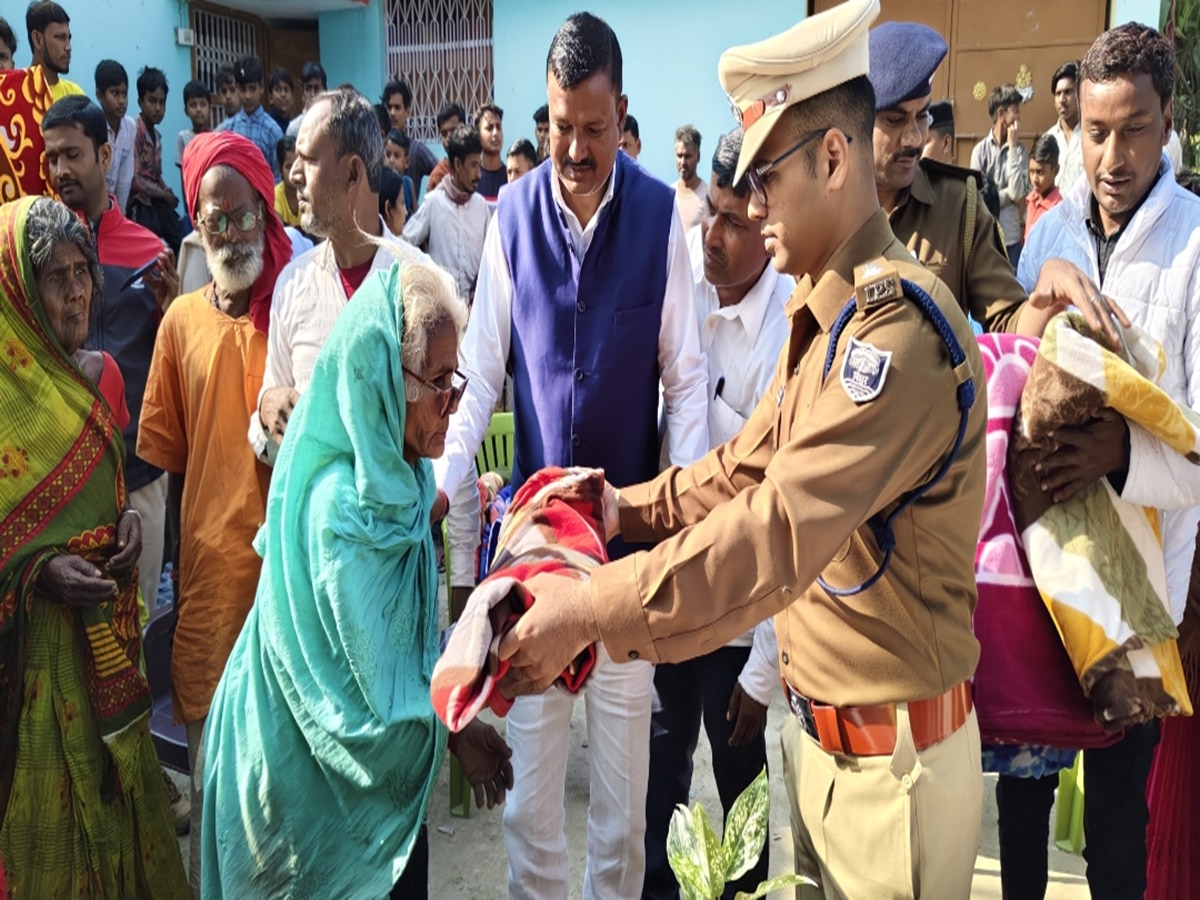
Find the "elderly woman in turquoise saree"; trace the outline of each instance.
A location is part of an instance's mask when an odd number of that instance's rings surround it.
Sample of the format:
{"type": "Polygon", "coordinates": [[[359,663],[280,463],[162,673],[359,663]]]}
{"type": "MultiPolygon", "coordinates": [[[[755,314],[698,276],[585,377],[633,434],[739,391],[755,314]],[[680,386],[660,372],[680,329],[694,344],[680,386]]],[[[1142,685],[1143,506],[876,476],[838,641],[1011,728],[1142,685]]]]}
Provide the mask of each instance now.
{"type": "MultiPolygon", "coordinates": [[[[463,387],[456,372],[457,345],[467,314],[446,274],[407,262],[369,276],[338,320],[318,360],[311,382],[292,415],[274,470],[263,527],[255,543],[264,560],[257,596],[214,697],[204,736],[201,895],[206,900],[272,898],[368,898],[425,896],[424,875],[409,871],[447,739],[430,702],[430,677],[439,652],[437,571],[429,520],[436,489],[429,458],[443,452],[448,421],[463,387]]],[[[512,783],[508,749],[493,728],[484,725],[451,744],[469,778],[495,803],[512,783]]]]}
{"type": "Polygon", "coordinates": [[[0,852],[13,898],[186,899],[188,890],[169,806],[149,728],[150,692],[142,668],[136,564],[141,542],[140,522],[126,506],[121,428],[86,369],[93,361],[80,351],[87,329],[89,307],[100,289],[100,273],[88,228],[63,205],[46,198],[27,199],[0,207],[0,822],[0,852]]]}

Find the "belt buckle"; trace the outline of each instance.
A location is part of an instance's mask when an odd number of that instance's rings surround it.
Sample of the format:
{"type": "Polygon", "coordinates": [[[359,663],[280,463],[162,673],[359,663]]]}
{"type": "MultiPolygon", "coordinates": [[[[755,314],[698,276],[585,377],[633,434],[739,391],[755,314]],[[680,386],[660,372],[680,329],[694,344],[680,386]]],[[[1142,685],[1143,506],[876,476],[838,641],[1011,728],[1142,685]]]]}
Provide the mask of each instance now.
{"type": "Polygon", "coordinates": [[[810,701],[792,689],[789,684],[787,692],[789,707],[803,730],[816,741],[820,744],[820,739],[815,722],[810,701]]]}

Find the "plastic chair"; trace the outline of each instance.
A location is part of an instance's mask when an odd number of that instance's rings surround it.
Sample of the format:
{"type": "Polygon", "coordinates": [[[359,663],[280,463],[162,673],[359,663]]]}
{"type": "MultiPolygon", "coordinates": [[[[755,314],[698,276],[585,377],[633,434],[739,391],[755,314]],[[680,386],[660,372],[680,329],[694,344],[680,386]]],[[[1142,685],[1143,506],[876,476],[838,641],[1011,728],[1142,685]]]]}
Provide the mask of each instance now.
{"type": "Polygon", "coordinates": [[[1057,799],[1054,839],[1056,846],[1065,852],[1081,855],[1084,844],[1083,814],[1084,806],[1084,773],[1083,752],[1076,754],[1075,764],[1070,768],[1060,771],[1057,799]]]}
{"type": "MultiPolygon", "coordinates": [[[[503,412],[494,414],[475,460],[477,477],[487,472],[497,472],[507,481],[511,478],[513,463],[514,430],[512,413],[503,412]]],[[[451,755],[450,766],[450,811],[453,816],[470,819],[473,800],[472,787],[463,774],[457,759],[451,755]]],[[[446,563],[446,587],[448,601],[451,593],[450,550],[448,531],[443,523],[443,540],[446,563]]]]}

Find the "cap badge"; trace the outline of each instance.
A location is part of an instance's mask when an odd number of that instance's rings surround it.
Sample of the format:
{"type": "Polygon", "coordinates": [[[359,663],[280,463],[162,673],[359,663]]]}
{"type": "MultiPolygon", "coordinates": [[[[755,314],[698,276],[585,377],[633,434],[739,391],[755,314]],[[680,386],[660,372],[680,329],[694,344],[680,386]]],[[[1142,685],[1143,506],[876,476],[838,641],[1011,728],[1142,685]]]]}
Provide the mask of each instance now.
{"type": "Polygon", "coordinates": [[[787,102],[790,96],[790,85],[785,85],[754,101],[743,110],[736,103],[731,101],[734,116],[744,130],[747,130],[769,110],[775,107],[783,105],[787,102]]]}

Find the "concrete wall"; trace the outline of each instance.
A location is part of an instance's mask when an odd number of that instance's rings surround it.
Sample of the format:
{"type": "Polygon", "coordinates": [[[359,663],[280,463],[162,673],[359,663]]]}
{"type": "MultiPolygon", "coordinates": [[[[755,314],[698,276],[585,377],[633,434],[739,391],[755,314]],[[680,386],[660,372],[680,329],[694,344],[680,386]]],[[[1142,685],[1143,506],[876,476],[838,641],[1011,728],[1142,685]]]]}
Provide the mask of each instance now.
{"type": "MultiPolygon", "coordinates": [[[[164,71],[169,85],[166,116],[159,128],[163,136],[163,163],[166,180],[182,197],[182,190],[175,162],[175,139],[179,131],[190,126],[184,112],[183,88],[191,78],[191,48],[175,46],[174,28],[188,25],[188,7],[177,0],[62,0],[71,20],[72,44],[71,70],[67,77],[80,85],[91,98],[95,99],[94,67],[103,59],[112,58],[123,64],[129,75],[129,115],[135,119],[138,114],[135,83],[138,71],[145,66],[156,66],[164,71]]],[[[28,65],[32,56],[25,32],[23,11],[26,3],[6,4],[3,12],[17,34],[20,45],[16,60],[18,66],[28,65]]]]}
{"type": "Polygon", "coordinates": [[[353,84],[374,102],[378,100],[385,82],[386,35],[382,0],[371,0],[369,6],[361,6],[318,14],[319,42],[322,66],[326,69],[330,88],[348,82],[353,84]]]}
{"type": "Polygon", "coordinates": [[[731,46],[760,40],[786,29],[803,18],[807,4],[800,0],[762,0],[751,7],[735,4],[700,4],[683,0],[594,0],[586,5],[573,0],[494,0],[494,38],[495,100],[505,111],[505,143],[522,136],[534,139],[533,111],[545,102],[545,58],[554,33],[566,17],[584,7],[605,19],[616,32],[624,58],[624,90],[629,98],[629,110],[639,122],[643,147],[640,163],[668,183],[678,178],[674,165],[674,131],[680,124],[693,123],[702,134],[700,175],[707,179],[716,137],[735,126],[727,99],[716,78],[719,55],[731,46]]]}

